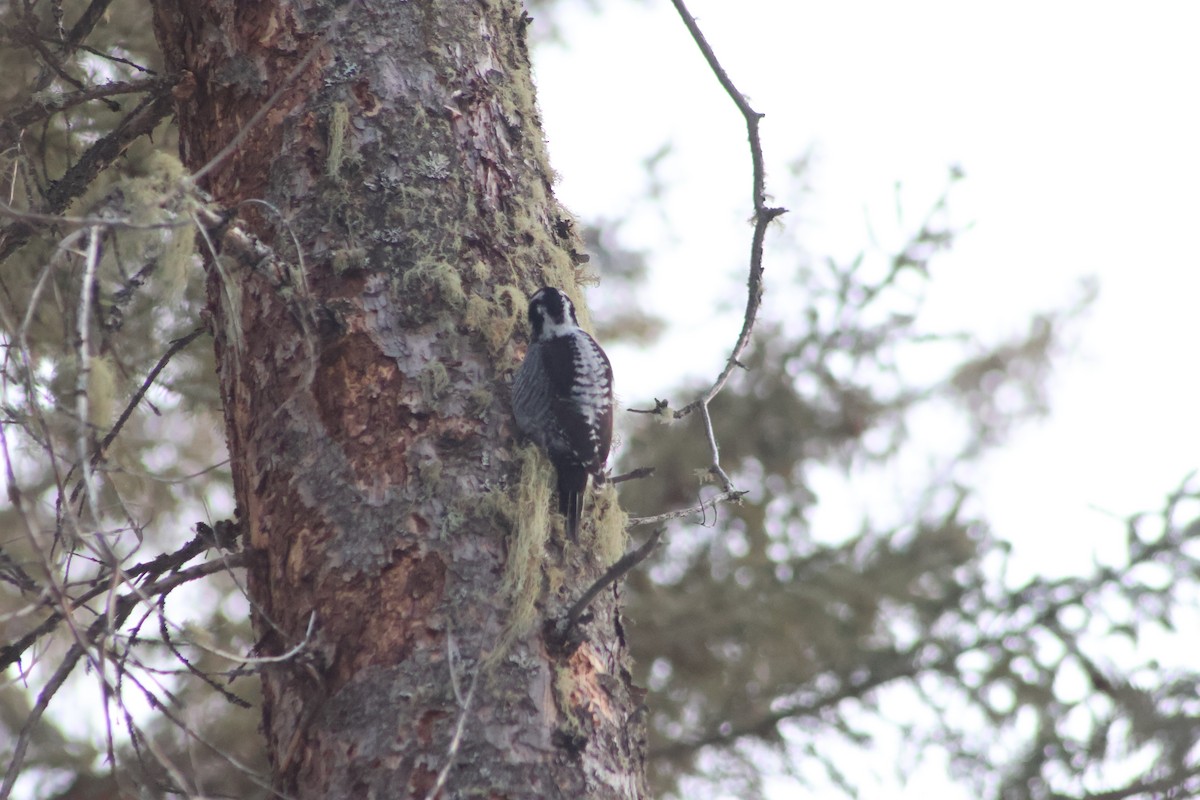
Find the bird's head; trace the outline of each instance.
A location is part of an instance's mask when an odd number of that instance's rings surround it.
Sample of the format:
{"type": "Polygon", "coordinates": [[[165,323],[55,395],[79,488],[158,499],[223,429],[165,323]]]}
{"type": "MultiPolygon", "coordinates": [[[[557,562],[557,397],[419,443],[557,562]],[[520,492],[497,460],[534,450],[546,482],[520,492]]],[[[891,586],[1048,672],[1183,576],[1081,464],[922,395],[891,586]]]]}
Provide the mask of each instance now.
{"type": "Polygon", "coordinates": [[[568,330],[579,328],[574,307],[567,295],[559,289],[551,287],[544,287],[534,294],[530,300],[528,313],[532,331],[532,340],[545,340],[563,336],[568,330]]]}

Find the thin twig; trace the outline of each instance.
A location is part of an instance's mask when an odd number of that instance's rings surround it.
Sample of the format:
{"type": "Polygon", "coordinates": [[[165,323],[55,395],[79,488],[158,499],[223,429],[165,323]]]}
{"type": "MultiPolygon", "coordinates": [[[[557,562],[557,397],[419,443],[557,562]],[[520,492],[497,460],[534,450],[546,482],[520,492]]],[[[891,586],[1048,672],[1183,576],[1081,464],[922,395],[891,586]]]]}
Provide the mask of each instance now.
{"type": "MultiPolygon", "coordinates": [[[[19,44],[24,44],[34,50],[42,57],[43,65],[55,74],[62,80],[76,88],[82,90],[86,88],[81,81],[68,73],[58,57],[51,53],[44,44],[37,31],[37,22],[31,15],[23,19],[25,37],[17,40],[19,44]]],[[[40,92],[53,81],[48,72],[43,71],[43,75],[36,84],[40,92]]],[[[8,32],[15,41],[14,31],[11,27],[8,32]]],[[[120,110],[119,106],[115,109],[110,106],[110,110],[120,110]]],[[[114,101],[105,101],[110,104],[114,101]]]]}
{"type": "MultiPolygon", "coordinates": [[[[272,788],[269,782],[269,776],[259,772],[230,755],[227,748],[222,748],[216,743],[205,738],[173,713],[168,705],[160,701],[130,673],[129,678],[144,694],[157,712],[161,714],[184,733],[189,738],[201,745],[246,776],[250,780],[272,796],[288,800],[288,796],[272,788]]],[[[138,665],[145,674],[152,676],[155,671],[140,663],[138,665]]],[[[165,692],[168,692],[156,679],[155,683],[165,692]]]]}
{"type": "Polygon", "coordinates": [[[85,265],[81,287],[79,309],[77,317],[78,339],[76,389],[76,410],[78,428],[76,444],[84,496],[94,525],[99,526],[100,517],[93,487],[88,444],[90,429],[89,395],[88,388],[91,365],[90,356],[90,314],[93,296],[93,286],[98,265],[101,230],[98,226],[89,228],[85,265]]]}
{"type": "MultiPolygon", "coordinates": [[[[7,800],[10,796],[16,780],[20,773],[33,730],[40,720],[51,700],[62,686],[84,653],[83,647],[77,643],[71,646],[59,666],[40,692],[37,701],[27,714],[12,750],[12,756],[3,781],[0,785],[0,800],[7,800]]],[[[96,620],[99,624],[105,620],[96,620]]]]}
{"type": "Polygon", "coordinates": [[[559,622],[557,634],[561,637],[560,641],[566,641],[582,615],[590,604],[605,588],[614,583],[648,557],[657,546],[666,529],[660,527],[654,531],[646,541],[637,549],[625,555],[606,570],[604,574],[574,603],[563,619],[559,622]]]}
{"type": "MultiPolygon", "coordinates": [[[[143,744],[170,779],[163,787],[168,794],[180,794],[191,797],[197,796],[197,791],[189,791],[186,778],[165,751],[158,737],[147,735],[141,726],[134,724],[130,726],[130,738],[140,738],[143,744]]],[[[126,673],[125,677],[139,689],[151,709],[165,717],[186,733],[192,733],[189,727],[171,713],[167,704],[145,686],[131,673],[126,673]]],[[[122,698],[117,701],[126,712],[126,723],[132,722],[128,713],[128,706],[122,698]]],[[[102,685],[106,685],[101,677],[102,685]]]]}
{"type": "MultiPolygon", "coordinates": [[[[59,603],[58,608],[34,629],[13,643],[0,648],[0,672],[5,669],[21,657],[22,653],[39,639],[50,632],[66,618],[65,608],[82,606],[99,595],[108,591],[107,583],[95,586],[78,597],[72,598],[69,604],[59,603]]],[[[154,578],[169,570],[176,570],[196,556],[212,547],[214,543],[211,536],[198,535],[174,553],[165,554],[123,572],[127,582],[143,576],[154,578]]],[[[221,562],[211,562],[230,569],[245,565],[245,554],[233,553],[221,562]]],[[[5,437],[0,427],[0,442],[5,437]]]]}
{"type": "Polygon", "coordinates": [[[439,772],[435,784],[425,796],[425,800],[433,800],[444,787],[460,746],[480,674],[483,670],[481,665],[477,665],[465,698],[461,696],[459,687],[460,683],[455,666],[459,658],[452,633],[447,635],[447,661],[450,672],[452,688],[461,710],[447,753],[444,765],[439,772]]]}
{"type": "Polygon", "coordinates": [[[608,483],[617,484],[632,480],[644,479],[653,476],[656,470],[654,467],[641,467],[608,479],[608,483]]]}
{"type": "Polygon", "coordinates": [[[293,659],[301,653],[311,643],[317,619],[316,611],[312,611],[310,615],[304,638],[298,643],[287,651],[277,656],[239,656],[192,641],[190,644],[227,660],[244,665],[254,665],[279,663],[293,659]]]}
{"type": "Polygon", "coordinates": [[[661,416],[665,416],[669,407],[669,400],[655,398],[654,407],[649,409],[628,408],[628,412],[634,413],[661,416]]]}
{"type": "MultiPolygon", "coordinates": [[[[77,197],[92,185],[94,178],[120,156],[134,140],[151,132],[173,109],[170,93],[164,89],[148,96],[109,133],[89,147],[82,157],[51,185],[46,194],[44,206],[39,213],[23,212],[0,204],[0,215],[13,217],[18,221],[0,230],[0,262],[24,245],[33,232],[32,222],[61,223],[69,218],[56,217],[77,197]]],[[[87,220],[80,223],[86,226],[99,224],[113,227],[113,223],[105,220],[87,220]]]]}
{"type": "MultiPolygon", "coordinates": [[[[0,580],[10,583],[24,593],[32,594],[39,592],[39,587],[36,581],[9,555],[0,546],[0,580]]],[[[0,615],[0,623],[29,612],[25,610],[17,610],[0,615]]],[[[37,608],[37,604],[33,604],[26,609],[37,608]]]]}
{"type": "Polygon", "coordinates": [[[191,176],[192,181],[198,184],[201,179],[237,150],[248,135],[264,118],[305,69],[313,62],[329,34],[326,34],[313,43],[309,51],[286,76],[274,93],[267,99],[224,147],[204,165],[191,176]]]}
{"type": "MultiPolygon", "coordinates": [[[[170,87],[174,81],[162,76],[130,81],[111,81],[104,84],[87,87],[79,91],[31,100],[1,119],[0,124],[10,132],[9,140],[15,140],[14,134],[19,134],[24,128],[45,118],[73,107],[94,100],[124,94],[161,91],[170,87]]],[[[0,147],[7,148],[11,141],[0,140],[0,147]]]]}
{"type": "Polygon", "coordinates": [[[112,0],[93,0],[72,28],[68,35],[64,50],[68,55],[81,45],[82,41],[90,34],[98,22],[103,19],[112,0]]]}
{"type": "Polygon", "coordinates": [[[715,508],[719,503],[738,500],[747,493],[746,491],[730,490],[721,493],[692,507],[650,516],[630,518],[627,523],[628,527],[633,527],[659,523],[706,512],[708,508],[715,508]]]}
{"type": "Polygon", "coordinates": [[[205,327],[198,327],[182,337],[172,340],[171,345],[148,374],[143,383],[134,394],[113,427],[103,439],[92,456],[92,464],[98,463],[130,417],[133,412],[161,372],[175,355],[184,349],[200,336],[206,332],[205,327]]]}
{"type": "MultiPolygon", "coordinates": [[[[37,702],[26,718],[13,749],[13,755],[3,781],[0,785],[0,800],[7,800],[22,766],[33,729],[38,723],[50,701],[61,687],[78,662],[86,653],[85,643],[92,646],[100,638],[107,635],[111,625],[118,626],[122,624],[142,598],[131,592],[116,599],[111,615],[99,617],[69,650],[58,668],[40,693],[37,702]]],[[[142,587],[146,594],[153,595],[164,594],[185,583],[225,569],[225,563],[214,561],[198,565],[189,569],[173,573],[167,577],[142,587]]]]}
{"type": "MultiPolygon", "coordinates": [[[[51,678],[43,688],[35,705],[26,718],[13,749],[13,755],[3,781],[0,785],[0,800],[7,800],[23,763],[33,729],[38,723],[50,701],[60,688],[77,663],[87,652],[85,645],[92,645],[97,639],[107,635],[111,624],[120,625],[142,599],[135,594],[121,595],[115,602],[111,615],[99,617],[89,627],[85,634],[78,637],[51,678]]],[[[148,584],[143,589],[147,594],[156,595],[168,592],[180,585],[223,569],[225,565],[220,562],[209,562],[171,575],[161,580],[148,584]]]]}
{"type": "Polygon", "coordinates": [[[708,403],[703,403],[700,408],[705,425],[706,433],[712,456],[712,463],[710,467],[710,472],[719,478],[723,491],[729,492],[734,488],[731,480],[720,465],[720,451],[715,435],[708,403]]]}

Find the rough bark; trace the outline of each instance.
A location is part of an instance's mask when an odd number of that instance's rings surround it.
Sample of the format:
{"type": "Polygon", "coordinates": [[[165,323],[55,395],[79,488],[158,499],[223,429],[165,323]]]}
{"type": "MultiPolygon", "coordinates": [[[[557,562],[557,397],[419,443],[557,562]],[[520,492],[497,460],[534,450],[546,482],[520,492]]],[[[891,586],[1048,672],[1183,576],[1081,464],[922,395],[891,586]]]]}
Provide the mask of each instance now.
{"type": "Polygon", "coordinates": [[[253,558],[248,581],[263,656],[288,653],[314,631],[300,652],[264,670],[264,729],[279,791],[296,798],[423,797],[438,783],[474,677],[480,675],[442,796],[644,797],[640,696],[629,677],[616,597],[610,590],[594,603],[594,618],[571,646],[546,641],[540,621],[556,619],[602,570],[614,552],[615,510],[591,525],[580,548],[543,535],[546,472],[514,440],[506,385],[523,348],[525,296],[545,282],[574,291],[581,249],[569,218],[553,200],[525,45],[526,18],[518,3],[404,2],[354,4],[155,0],[155,26],[171,70],[184,76],[175,93],[185,164],[198,171],[278,92],[264,119],[249,128],[238,150],[205,174],[200,185],[238,220],[210,232],[209,298],[239,514],[253,558]],[[291,75],[315,47],[316,58],[291,75]]]}

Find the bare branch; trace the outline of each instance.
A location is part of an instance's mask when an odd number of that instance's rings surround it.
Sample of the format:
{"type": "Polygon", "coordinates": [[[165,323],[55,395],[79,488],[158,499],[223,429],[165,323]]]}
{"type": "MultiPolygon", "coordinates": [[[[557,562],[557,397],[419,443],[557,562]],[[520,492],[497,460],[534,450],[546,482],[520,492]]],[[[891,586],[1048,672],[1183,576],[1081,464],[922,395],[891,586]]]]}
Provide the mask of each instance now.
{"type": "MultiPolygon", "coordinates": [[[[171,94],[164,89],[150,95],[121,121],[113,130],[90,147],[79,160],[58,180],[51,185],[47,194],[45,207],[35,214],[16,211],[5,206],[0,208],[4,216],[16,216],[19,220],[0,231],[0,261],[4,260],[15,251],[24,245],[33,231],[32,221],[62,222],[62,218],[52,216],[61,212],[90,186],[94,178],[120,156],[133,141],[151,132],[172,110],[171,94]]],[[[100,220],[86,224],[109,224],[100,220]]]]}
{"type": "Polygon", "coordinates": [[[88,7],[75,24],[67,36],[67,40],[64,49],[68,54],[74,51],[92,31],[98,22],[103,19],[112,0],[92,0],[88,7]]]}
{"type": "Polygon", "coordinates": [[[49,85],[52,81],[51,72],[67,83],[81,90],[85,88],[81,81],[68,73],[59,56],[52,53],[47,48],[37,30],[38,21],[35,16],[28,12],[19,18],[23,29],[23,36],[18,36],[16,26],[6,26],[10,39],[16,43],[25,45],[38,53],[41,57],[44,68],[42,75],[35,85],[39,91],[49,85]]]}
{"type": "MultiPolygon", "coordinates": [[[[270,784],[269,776],[261,774],[231,755],[225,750],[202,736],[175,714],[167,704],[163,703],[132,674],[127,678],[138,687],[154,709],[189,738],[201,745],[246,776],[254,783],[275,797],[287,798],[287,796],[273,789],[270,784]]],[[[160,751],[156,752],[151,752],[163,767],[173,774],[178,786],[183,786],[182,776],[176,771],[170,769],[170,763],[160,751]]],[[[131,730],[137,730],[140,735],[142,731],[127,715],[126,720],[131,730]]],[[[136,742],[138,737],[131,737],[132,741],[136,742]]]]}
{"type": "MultiPolygon", "coordinates": [[[[13,751],[13,755],[0,790],[0,800],[5,800],[9,797],[24,760],[30,736],[49,703],[80,659],[88,653],[85,645],[92,645],[124,622],[135,607],[143,601],[143,596],[161,596],[186,583],[227,569],[231,564],[240,566],[244,558],[243,554],[232,554],[228,559],[207,562],[182,571],[175,572],[164,578],[149,583],[137,590],[117,597],[108,607],[108,613],[97,618],[72,646],[56,671],[40,693],[38,701],[27,717],[13,751]]],[[[108,591],[108,585],[101,585],[99,590],[108,591]]]]}
{"type": "MultiPolygon", "coordinates": [[[[91,365],[90,354],[90,315],[93,297],[93,286],[99,259],[99,246],[102,233],[98,225],[88,229],[88,241],[85,264],[80,292],[79,310],[77,318],[78,336],[76,390],[77,440],[78,462],[81,473],[81,483],[93,522],[98,525],[100,517],[93,488],[88,444],[90,427],[88,388],[91,365]]],[[[98,541],[104,550],[104,540],[98,537],[98,541]]]]}
{"type": "Polygon", "coordinates": [[[52,115],[90,101],[125,94],[162,91],[171,87],[173,80],[162,77],[154,77],[132,81],[114,81],[85,88],[79,91],[31,100],[10,113],[0,121],[0,128],[8,134],[0,140],[0,150],[5,150],[15,142],[23,129],[52,115]]]}
{"type": "Polygon", "coordinates": [[[704,420],[707,438],[712,456],[712,463],[709,471],[720,480],[723,490],[727,492],[732,491],[734,487],[730,478],[720,466],[720,458],[719,447],[713,429],[708,403],[704,403],[700,407],[704,420]]]}
{"type": "Polygon", "coordinates": [[[657,528],[639,548],[625,555],[606,570],[572,606],[567,613],[553,628],[553,639],[561,644],[569,641],[572,631],[589,605],[605,588],[614,583],[648,557],[657,546],[666,528],[657,528]]]}
{"type": "Polygon", "coordinates": [[[748,294],[742,329],[721,373],[713,384],[703,395],[674,413],[674,419],[680,419],[706,405],[719,393],[736,367],[740,366],[738,359],[750,341],[762,297],[763,247],[767,228],[771,221],[785,213],[786,209],[778,207],[768,207],[765,202],[765,171],[759,131],[759,122],[763,115],[753,109],[722,67],[695,20],[681,0],[672,0],[673,4],[711,69],[746,121],[752,164],[752,193],[754,228],[752,237],[748,278],[748,294]]]}
{"type": "Polygon", "coordinates": [[[161,372],[175,355],[184,349],[205,332],[206,328],[202,326],[194,329],[184,336],[173,340],[170,346],[148,374],[144,382],[134,394],[113,427],[101,442],[93,456],[93,463],[103,457],[106,450],[112,443],[134,410],[161,372]]]}
{"type": "MultiPolygon", "coordinates": [[[[161,555],[151,560],[124,571],[125,580],[130,581],[136,578],[145,576],[153,579],[169,570],[175,570],[214,545],[214,539],[210,529],[207,535],[203,530],[176,552],[161,555]]],[[[15,642],[0,649],[0,670],[5,669],[19,658],[36,641],[51,631],[66,618],[61,606],[38,626],[15,642]]],[[[79,607],[109,590],[107,583],[98,580],[95,586],[77,597],[71,599],[71,606],[79,607]]],[[[245,556],[239,553],[229,555],[223,562],[210,562],[218,568],[225,567],[231,568],[243,566],[245,556]]],[[[158,584],[150,583],[143,587],[143,591],[153,594],[157,589],[158,584]]]]}
{"type": "MultiPolygon", "coordinates": [[[[703,502],[696,508],[632,520],[630,525],[649,524],[687,516],[723,501],[740,497],[742,493],[736,491],[729,476],[721,466],[719,448],[709,412],[709,404],[722,390],[735,368],[743,367],[739,359],[751,340],[763,293],[763,251],[766,232],[770,223],[786,211],[781,207],[767,207],[765,196],[765,173],[759,128],[759,123],[763,115],[754,110],[733,83],[682,0],[672,0],[673,5],[718,81],[736,105],[746,123],[752,166],[752,184],[753,228],[749,258],[746,305],[741,330],[721,372],[711,386],[696,399],[673,413],[672,419],[679,420],[698,410],[702,413],[711,454],[710,472],[720,483],[723,492],[712,500],[703,502]]],[[[657,399],[652,410],[632,409],[638,413],[666,415],[668,403],[657,399]]]]}
{"type": "Polygon", "coordinates": [[[314,43],[307,53],[286,76],[274,93],[268,98],[239,130],[235,136],[211,159],[191,176],[193,181],[198,184],[200,180],[236,151],[252,130],[262,121],[293,83],[315,59],[328,37],[328,33],[314,43]]]}
{"type": "Polygon", "coordinates": [[[650,477],[655,473],[656,468],[652,467],[640,467],[620,475],[608,479],[608,483],[614,484],[618,484],[626,481],[644,479],[650,477]]]}
{"type": "MultiPolygon", "coordinates": [[[[27,714],[12,751],[12,756],[0,787],[0,800],[7,800],[20,773],[32,732],[42,717],[51,700],[62,686],[84,653],[83,647],[77,643],[71,646],[59,666],[40,692],[36,703],[27,714]]],[[[105,621],[101,619],[97,623],[105,621]]]]}
{"type": "Polygon", "coordinates": [[[660,416],[665,416],[669,405],[669,401],[665,399],[661,399],[655,398],[654,407],[650,409],[643,409],[629,408],[628,410],[632,413],[644,414],[660,416]]]}
{"type": "Polygon", "coordinates": [[[729,490],[715,496],[708,500],[703,501],[695,506],[650,516],[630,518],[627,523],[629,527],[656,524],[674,519],[683,518],[695,514],[705,514],[709,508],[715,509],[720,503],[738,500],[748,492],[744,491],[729,490]]]}
{"type": "Polygon", "coordinates": [[[460,746],[480,674],[483,670],[481,665],[477,665],[465,698],[461,697],[456,667],[459,657],[452,633],[447,635],[447,661],[451,676],[451,682],[456,698],[460,705],[460,714],[447,753],[444,765],[439,771],[435,784],[425,796],[425,800],[433,800],[444,787],[450,770],[453,764],[460,746]]]}
{"type": "MultiPolygon", "coordinates": [[[[98,618],[91,624],[85,634],[70,649],[51,678],[43,688],[36,704],[27,717],[13,749],[13,755],[3,782],[0,786],[0,800],[5,800],[9,797],[24,760],[31,733],[43,714],[50,701],[58,691],[78,662],[86,654],[85,643],[89,644],[106,635],[109,628],[121,625],[142,598],[133,593],[120,596],[111,606],[109,614],[98,618]]],[[[151,583],[142,588],[146,594],[156,595],[165,594],[180,585],[225,569],[227,565],[220,561],[212,561],[189,569],[174,573],[166,578],[151,583]]]]}
{"type": "MultiPolygon", "coordinates": [[[[94,467],[104,458],[108,449],[158,376],[174,356],[206,331],[205,327],[199,327],[182,337],[171,341],[171,345],[151,370],[142,384],[132,397],[113,427],[95,449],[88,463],[94,467]]],[[[83,488],[82,482],[72,491],[71,502],[75,502],[83,488]]],[[[72,469],[66,477],[66,482],[70,481],[72,469]]]]}
{"type": "MultiPolygon", "coordinates": [[[[17,587],[24,593],[37,593],[39,588],[37,582],[15,561],[0,546],[0,579],[17,587]]],[[[7,613],[2,619],[11,618],[7,613]]]]}

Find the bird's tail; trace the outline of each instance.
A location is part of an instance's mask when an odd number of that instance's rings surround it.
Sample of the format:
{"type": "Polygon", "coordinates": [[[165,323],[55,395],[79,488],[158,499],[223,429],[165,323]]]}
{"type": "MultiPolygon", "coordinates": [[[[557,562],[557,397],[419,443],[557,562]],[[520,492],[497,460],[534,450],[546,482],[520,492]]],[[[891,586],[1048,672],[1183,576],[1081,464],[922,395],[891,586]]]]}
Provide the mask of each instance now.
{"type": "Polygon", "coordinates": [[[558,471],[558,481],[559,511],[566,517],[566,532],[570,541],[576,542],[578,538],[578,530],[582,512],[584,496],[587,484],[588,472],[583,466],[575,465],[563,466],[558,471]]]}

